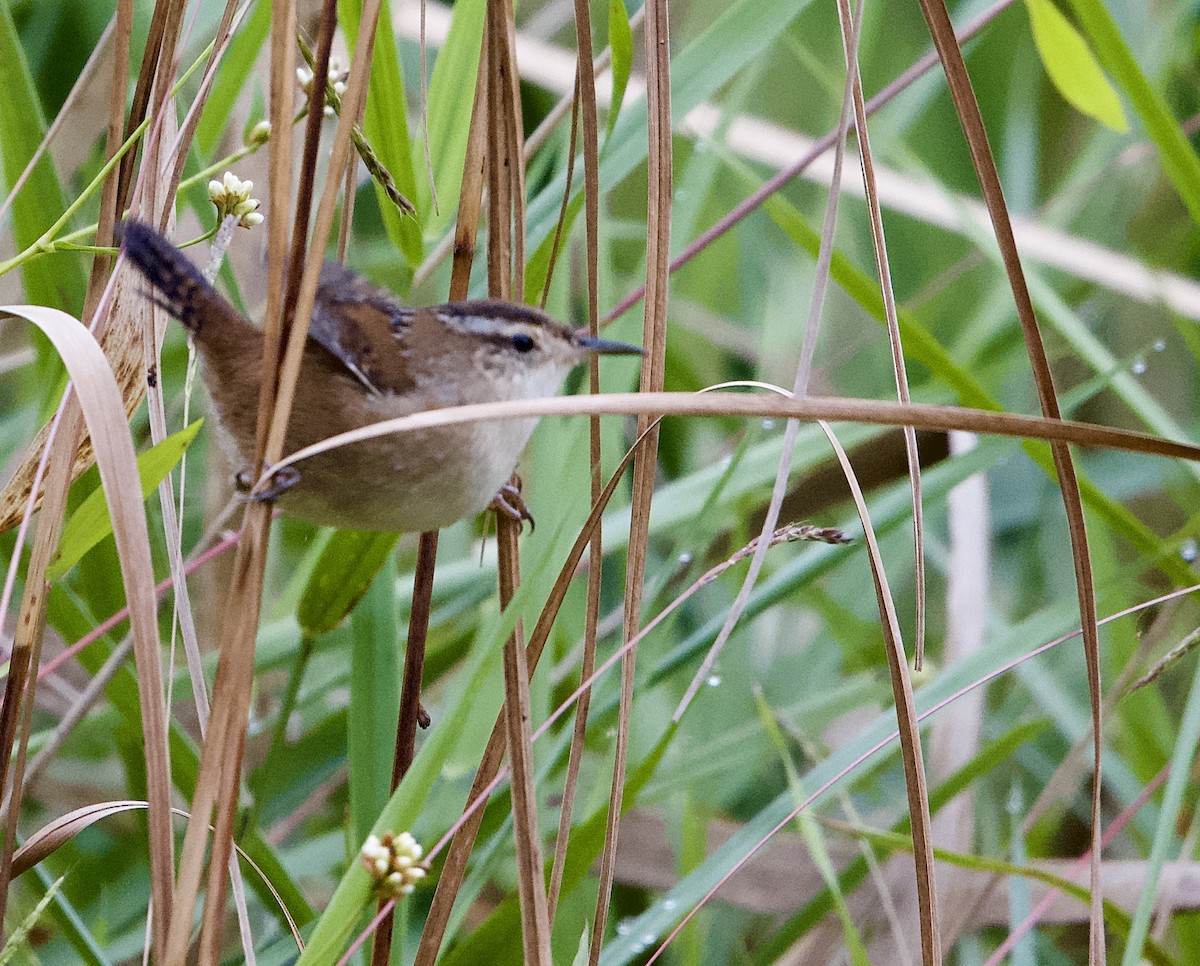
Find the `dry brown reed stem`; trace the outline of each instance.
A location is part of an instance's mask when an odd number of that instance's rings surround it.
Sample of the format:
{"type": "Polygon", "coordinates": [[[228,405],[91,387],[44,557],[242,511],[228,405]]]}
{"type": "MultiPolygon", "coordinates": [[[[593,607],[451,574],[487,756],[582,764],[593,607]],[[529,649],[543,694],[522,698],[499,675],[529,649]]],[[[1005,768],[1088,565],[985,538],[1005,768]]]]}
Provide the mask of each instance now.
{"type": "MultiPolygon", "coordinates": [[[[216,68],[224,54],[234,26],[238,0],[227,0],[214,36],[212,51],[202,75],[199,90],[185,118],[174,147],[174,163],[168,185],[175,186],[181,180],[192,140],[202,112],[216,75],[216,68]]],[[[161,225],[166,226],[166,212],[161,225]]]]}
{"type": "MultiPolygon", "coordinates": [[[[396,729],[396,735],[390,788],[393,793],[414,761],[417,731],[421,720],[421,693],[426,646],[431,611],[438,540],[438,530],[423,532],[419,539],[415,569],[396,729]]],[[[374,936],[371,958],[372,966],[386,966],[390,957],[393,922],[391,908],[384,914],[384,907],[393,901],[381,897],[379,904],[380,920],[374,936]]]]}
{"type": "MultiPolygon", "coordinates": [[[[497,718],[468,795],[464,816],[447,837],[453,836],[440,874],[415,961],[416,966],[430,966],[434,961],[449,918],[452,904],[463,879],[473,843],[483,817],[483,805],[495,784],[499,773],[505,745],[504,720],[497,718]]],[[[601,517],[635,453],[646,440],[643,434],[626,453],[591,510],[562,566],[531,634],[527,650],[527,663],[531,674],[536,668],[584,551],[596,537],[601,517]]],[[[429,852],[431,857],[439,853],[444,845],[444,839],[429,852]]]]}
{"type": "MultiPolygon", "coordinates": [[[[191,913],[199,887],[209,814],[219,801],[198,956],[202,966],[218,961],[225,881],[223,872],[230,855],[253,663],[253,652],[271,514],[268,505],[253,502],[246,511],[242,542],[234,565],[233,584],[214,690],[212,723],[203,750],[191,820],[185,838],[177,894],[176,915],[172,918],[168,946],[168,962],[183,962],[190,931],[191,913]]],[[[300,292],[281,310],[283,285],[273,284],[268,289],[267,345],[264,372],[278,371],[270,351],[277,346],[283,315],[300,320],[291,334],[293,343],[304,341],[321,253],[319,246],[315,257],[292,259],[291,293],[300,292]],[[303,264],[303,277],[295,280],[303,264]]],[[[294,61],[295,12],[290,2],[276,5],[272,23],[272,124],[276,134],[288,129],[294,61]]],[[[286,360],[279,378],[279,393],[271,379],[264,379],[260,401],[259,463],[277,456],[281,448],[278,426],[286,425],[299,357],[286,360]],[[270,433],[264,429],[269,417],[272,421],[270,433]]],[[[316,221],[315,235],[323,239],[330,229],[340,176],[347,156],[349,122],[343,117],[335,135],[327,182],[316,221]]],[[[287,152],[290,148],[290,136],[271,139],[271,171],[284,178],[271,184],[273,222],[281,221],[288,204],[287,152]]],[[[269,264],[273,281],[284,278],[286,227],[275,223],[270,234],[269,264]]],[[[352,117],[364,92],[368,56],[351,71],[346,99],[352,117]]],[[[333,11],[329,8],[323,18],[318,55],[326,64],[334,26],[333,11]]],[[[358,50],[369,50],[379,5],[368,3],[358,50]]],[[[317,141],[310,137],[302,173],[310,199],[317,141]]],[[[314,115],[322,115],[323,85],[313,86],[314,115]]],[[[302,235],[308,222],[307,205],[300,205],[295,220],[302,235]]]]}
{"type": "MultiPolygon", "coordinates": [[[[538,825],[530,721],[531,715],[529,690],[530,670],[525,649],[522,625],[519,620],[504,646],[503,660],[505,685],[504,712],[510,764],[510,784],[513,807],[513,827],[521,914],[524,963],[528,966],[552,966],[550,946],[550,923],[544,877],[540,831],[538,825]]],[[[497,530],[501,607],[507,607],[515,594],[519,581],[519,535],[522,522],[498,513],[497,530]]]]}
{"type": "MultiPolygon", "coordinates": [[[[598,288],[598,223],[599,219],[598,118],[596,103],[594,57],[592,44],[590,7],[587,0],[575,0],[577,54],[576,96],[583,123],[586,276],[589,333],[595,337],[599,331],[598,288]]],[[[564,872],[574,802],[582,760],[591,692],[583,692],[574,711],[575,720],[563,789],[548,898],[549,916],[553,923],[564,872]]],[[[589,544],[589,563],[580,680],[587,680],[595,666],[603,564],[603,548],[601,524],[599,518],[589,544]]],[[[594,507],[601,499],[601,446],[599,417],[589,419],[589,497],[594,507]]],[[[593,356],[588,359],[589,393],[599,394],[599,360],[593,356]]],[[[569,153],[574,159],[576,115],[573,111],[569,153]]],[[[569,190],[564,193],[564,206],[569,196],[569,190]]]]}
{"type": "MultiPolygon", "coordinates": [[[[673,176],[672,165],[669,26],[667,0],[647,0],[644,46],[647,76],[648,160],[646,290],[643,343],[646,348],[640,386],[642,392],[657,392],[663,388],[664,378],[673,176]]],[[[635,457],[624,605],[623,640],[628,643],[636,637],[640,627],[650,510],[657,464],[658,431],[648,415],[638,415],[637,433],[647,435],[647,443],[635,457]]],[[[603,944],[615,869],[617,838],[624,789],[637,648],[632,646],[622,657],[621,687],[616,742],[604,846],[601,857],[600,882],[589,955],[590,966],[598,963],[603,944]]]]}
{"type": "MultiPolygon", "coordinates": [[[[838,0],[838,10],[848,71],[851,75],[855,128],[872,238],[898,397],[903,404],[911,401],[905,361],[870,142],[856,41],[852,39],[861,26],[852,22],[849,0],[838,0]]],[[[904,436],[913,507],[915,621],[914,666],[920,672],[924,659],[926,613],[926,575],[924,555],[924,532],[920,466],[915,431],[906,426],[904,436]]],[[[861,2],[856,16],[861,20],[861,2]]]]}
{"type": "MultiPolygon", "coordinates": [[[[265,448],[259,450],[260,462],[276,462],[282,449],[324,255],[324,242],[332,228],[343,172],[350,156],[351,133],[364,103],[381,0],[368,0],[362,10],[362,21],[343,103],[344,108],[331,145],[326,178],[311,231],[315,241],[304,259],[297,257],[291,262],[293,274],[303,265],[297,291],[294,274],[289,281],[289,294],[296,292],[293,312],[284,311],[284,321],[290,324],[265,448]]],[[[253,600],[245,621],[238,626],[245,652],[237,659],[245,666],[234,698],[239,710],[233,719],[230,750],[237,750],[222,770],[219,803],[200,947],[201,966],[217,962],[225,880],[221,866],[228,862],[237,802],[237,792],[252,676],[254,635],[261,596],[270,510],[262,503],[246,515],[261,524],[262,541],[253,557],[253,600]]],[[[317,76],[326,76],[336,17],[335,3],[331,0],[323,8],[317,36],[317,76]]],[[[305,183],[312,185],[316,159],[316,139],[306,138],[306,152],[300,181],[302,197],[305,183]]],[[[318,122],[323,115],[324,87],[314,83],[309,106],[311,120],[318,122]]],[[[306,207],[299,205],[293,225],[293,253],[297,250],[297,238],[308,220],[306,207]]],[[[271,388],[264,379],[263,396],[267,396],[271,388]]]]}
{"type": "MultiPolygon", "coordinates": [[[[525,250],[523,127],[515,50],[515,22],[512,0],[488,0],[484,34],[487,86],[488,283],[491,297],[523,301],[525,250]]],[[[526,966],[551,966],[550,937],[529,723],[529,671],[525,654],[522,628],[519,621],[504,646],[505,691],[504,712],[512,777],[513,822],[524,955],[526,966]]],[[[519,521],[497,514],[498,575],[501,606],[509,604],[519,585],[519,521]]]]}
{"type": "MultiPolygon", "coordinates": [[[[461,300],[467,296],[481,209],[486,151],[487,61],[482,55],[479,63],[454,235],[455,243],[449,291],[449,300],[461,300]]],[[[414,958],[414,966],[430,966],[436,959],[470,855],[482,815],[482,808],[455,838],[439,877],[414,958]]],[[[505,748],[502,721],[498,718],[480,762],[468,801],[479,795],[499,766],[505,748]]],[[[531,666],[537,664],[534,658],[529,661],[531,666]]]]}
{"type": "MultiPolygon", "coordinates": [[[[919,0],[944,69],[955,108],[964,131],[1012,291],[1043,415],[1055,420],[1061,416],[1051,372],[1013,234],[1004,195],[977,100],[944,1],[919,0]]],[[[1092,718],[1094,763],[1092,796],[1091,915],[1089,934],[1089,961],[1094,964],[1105,961],[1104,926],[1100,880],[1100,860],[1102,848],[1101,810],[1102,726],[1100,656],[1093,576],[1079,486],[1071,454],[1066,446],[1058,442],[1051,447],[1067,518],[1078,594],[1092,718]]]]}

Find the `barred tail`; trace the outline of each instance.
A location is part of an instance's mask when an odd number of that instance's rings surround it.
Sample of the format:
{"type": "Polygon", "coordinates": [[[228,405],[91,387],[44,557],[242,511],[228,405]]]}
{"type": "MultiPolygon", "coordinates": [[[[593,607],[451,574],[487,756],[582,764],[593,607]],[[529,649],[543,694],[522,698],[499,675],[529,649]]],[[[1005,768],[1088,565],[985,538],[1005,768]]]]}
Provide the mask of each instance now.
{"type": "Polygon", "coordinates": [[[182,323],[194,337],[200,337],[202,328],[211,324],[223,325],[233,320],[235,326],[249,324],[238,312],[201,274],[176,246],[147,224],[127,220],[120,229],[121,246],[127,257],[154,289],[153,299],[182,323]]]}

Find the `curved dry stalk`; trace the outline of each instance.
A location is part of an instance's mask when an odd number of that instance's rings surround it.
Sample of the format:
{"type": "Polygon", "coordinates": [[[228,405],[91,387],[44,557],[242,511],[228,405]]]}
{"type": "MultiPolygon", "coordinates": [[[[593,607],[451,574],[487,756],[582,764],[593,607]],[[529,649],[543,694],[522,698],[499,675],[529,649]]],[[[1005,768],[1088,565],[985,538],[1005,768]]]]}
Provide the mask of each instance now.
{"type": "MultiPolygon", "coordinates": [[[[799,358],[791,392],[776,386],[761,386],[786,397],[805,397],[808,391],[832,261],[842,179],[841,175],[850,110],[852,85],[856,72],[848,68],[841,105],[835,150],[834,173],[823,219],[819,250],[805,327],[801,337],[799,358]]],[[[745,608],[764,562],[767,538],[775,529],[787,489],[799,426],[797,420],[788,420],[785,426],[779,462],[768,507],[760,533],[759,545],[721,629],[677,706],[672,719],[678,722],[710,673],[745,608]]],[[[856,28],[848,46],[855,64],[861,16],[856,19],[856,28]]]]}
{"type": "MultiPolygon", "coordinates": [[[[61,816],[32,834],[15,853],[13,860],[13,876],[19,876],[42,861],[85,829],[106,818],[129,811],[149,809],[149,804],[142,800],[117,800],[83,806],[61,816]]],[[[298,927],[285,902],[267,875],[248,853],[235,844],[236,854],[251,867],[269,891],[283,913],[298,949],[303,950],[304,944],[298,927]]],[[[191,815],[185,810],[173,806],[170,813],[189,819],[191,815]]]]}
{"type": "MultiPolygon", "coordinates": [[[[906,366],[886,243],[878,189],[868,130],[861,76],[858,65],[857,36],[862,20],[861,1],[852,21],[848,0],[837,0],[848,71],[852,79],[855,130],[859,148],[862,176],[891,355],[898,398],[903,403],[911,402],[906,366]]],[[[924,530],[920,467],[915,430],[905,426],[904,437],[913,508],[915,620],[914,665],[919,672],[923,667],[926,617],[926,578],[924,546],[924,530]]]]}
{"type": "MultiPolygon", "coordinates": [[[[1128,451],[1192,461],[1200,461],[1200,446],[1140,432],[1073,421],[953,406],[814,396],[790,400],[743,395],[715,397],[697,394],[670,392],[649,392],[549,398],[447,407],[380,422],[331,437],[290,454],[273,465],[272,472],[339,447],[393,433],[466,423],[529,417],[581,415],[716,416],[813,420],[913,427],[920,430],[963,430],[979,433],[1128,451]]],[[[255,483],[255,491],[267,488],[272,474],[265,474],[255,483]]]]}
{"type": "MultiPolygon", "coordinates": [[[[98,467],[110,510],[133,634],[149,793],[150,856],[152,899],[158,913],[154,947],[162,952],[166,932],[161,923],[171,910],[171,884],[174,851],[169,818],[170,771],[165,714],[162,702],[162,680],[148,531],[133,446],[119,389],[103,353],[92,334],[71,316],[53,309],[30,306],[4,306],[0,312],[33,321],[53,343],[68,370],[83,419],[94,442],[98,467]]],[[[39,627],[44,621],[44,572],[53,546],[42,548],[42,540],[35,547],[35,564],[40,552],[46,557],[28,573],[27,593],[42,599],[29,612],[31,620],[23,623],[40,639],[39,627]]],[[[70,475],[71,457],[56,462],[62,497],[70,475]]],[[[62,505],[43,508],[42,523],[61,519],[62,505]]],[[[11,796],[10,821],[17,811],[18,795],[11,796]]],[[[56,529],[50,522],[47,533],[56,529]]]]}
{"type": "Polygon", "coordinates": [[[881,555],[863,494],[845,451],[828,425],[822,420],[820,425],[834,449],[853,497],[864,532],[881,620],[900,738],[912,835],[923,961],[928,966],[940,966],[942,956],[933,855],[928,789],[912,687],[893,599],[887,580],[881,555]]]}
{"type": "MultiPolygon", "coordinates": [[[[1018,252],[1001,184],[981,114],[944,0],[919,0],[945,72],[951,96],[969,148],[1011,288],[1042,412],[1048,418],[1059,419],[1060,411],[1052,374],[1018,252]]],[[[1102,759],[1103,740],[1099,643],[1093,575],[1079,484],[1069,447],[1057,441],[1050,446],[1067,519],[1079,604],[1092,719],[1094,762],[1091,823],[1092,847],[1091,874],[1092,912],[1089,933],[1089,961],[1093,964],[1105,962],[1104,924],[1100,886],[1102,759]]]]}

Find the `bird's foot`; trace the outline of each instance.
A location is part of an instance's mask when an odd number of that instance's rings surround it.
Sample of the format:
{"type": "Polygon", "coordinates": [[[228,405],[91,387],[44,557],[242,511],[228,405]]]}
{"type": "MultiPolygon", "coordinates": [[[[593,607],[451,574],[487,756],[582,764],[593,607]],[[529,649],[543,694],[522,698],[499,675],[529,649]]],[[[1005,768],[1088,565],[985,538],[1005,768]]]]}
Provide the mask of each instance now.
{"type": "Polygon", "coordinates": [[[235,488],[245,499],[255,502],[274,502],[300,482],[301,474],[295,466],[288,465],[275,470],[267,463],[266,470],[270,478],[268,487],[261,492],[253,493],[253,487],[257,481],[251,470],[241,470],[235,476],[235,488]]]}
{"type": "Polygon", "coordinates": [[[534,519],[521,494],[520,478],[514,476],[512,481],[504,484],[497,493],[489,505],[489,509],[520,524],[527,520],[530,524],[531,532],[536,528],[534,519]]]}

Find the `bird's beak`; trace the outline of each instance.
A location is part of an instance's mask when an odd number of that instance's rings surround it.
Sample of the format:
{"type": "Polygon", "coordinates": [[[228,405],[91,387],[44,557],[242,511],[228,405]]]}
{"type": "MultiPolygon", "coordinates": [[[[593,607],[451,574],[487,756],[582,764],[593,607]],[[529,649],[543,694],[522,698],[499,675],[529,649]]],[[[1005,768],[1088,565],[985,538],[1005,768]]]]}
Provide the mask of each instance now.
{"type": "Polygon", "coordinates": [[[616,354],[645,355],[644,349],[635,345],[609,340],[600,339],[585,335],[576,335],[576,344],[586,351],[598,354],[616,354]]]}

